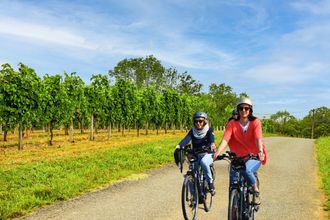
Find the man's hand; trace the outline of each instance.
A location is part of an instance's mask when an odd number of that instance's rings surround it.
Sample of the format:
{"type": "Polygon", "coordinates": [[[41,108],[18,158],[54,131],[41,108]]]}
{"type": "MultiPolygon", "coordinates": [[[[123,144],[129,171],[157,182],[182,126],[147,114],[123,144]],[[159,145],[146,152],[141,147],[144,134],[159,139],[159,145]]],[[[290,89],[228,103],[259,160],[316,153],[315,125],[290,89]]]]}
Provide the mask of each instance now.
{"type": "Polygon", "coordinates": [[[180,149],[180,145],[176,145],[176,149],[180,149]]]}

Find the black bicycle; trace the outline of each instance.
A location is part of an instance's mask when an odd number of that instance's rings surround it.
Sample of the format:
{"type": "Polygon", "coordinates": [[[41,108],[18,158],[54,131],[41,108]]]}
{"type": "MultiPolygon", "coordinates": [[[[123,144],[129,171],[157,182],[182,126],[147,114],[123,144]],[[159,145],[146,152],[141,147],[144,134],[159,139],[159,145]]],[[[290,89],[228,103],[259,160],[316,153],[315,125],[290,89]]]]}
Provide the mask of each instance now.
{"type": "MultiPolygon", "coordinates": [[[[181,197],[183,215],[185,220],[193,220],[197,219],[197,213],[199,204],[203,204],[205,212],[208,212],[212,206],[213,196],[210,191],[208,183],[206,179],[206,175],[201,167],[197,163],[197,159],[196,152],[193,152],[190,144],[180,149],[181,159],[179,165],[182,174],[183,162],[187,160],[189,167],[185,175],[184,176],[184,180],[182,188],[182,199],[181,197]]],[[[213,165],[210,166],[213,177],[213,181],[215,178],[215,171],[213,165]]]]}
{"type": "MultiPolygon", "coordinates": [[[[224,159],[230,161],[231,167],[234,171],[234,178],[233,182],[229,185],[229,195],[228,216],[228,220],[255,220],[255,214],[258,210],[260,204],[256,203],[256,194],[248,184],[247,180],[244,178],[243,171],[245,171],[245,163],[248,159],[252,159],[259,160],[257,156],[250,154],[242,157],[238,157],[235,153],[227,151],[226,154],[219,155],[218,158],[219,160],[224,159]]],[[[259,180],[256,172],[256,174],[258,189],[259,187],[259,180]]]]}

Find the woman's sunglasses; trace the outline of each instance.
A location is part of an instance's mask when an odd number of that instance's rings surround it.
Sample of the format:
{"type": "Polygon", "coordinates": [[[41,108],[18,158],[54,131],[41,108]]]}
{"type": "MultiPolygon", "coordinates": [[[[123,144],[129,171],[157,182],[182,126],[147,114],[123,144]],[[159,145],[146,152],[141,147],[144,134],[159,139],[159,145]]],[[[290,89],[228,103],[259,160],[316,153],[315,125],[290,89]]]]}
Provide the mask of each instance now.
{"type": "Polygon", "coordinates": [[[203,120],[194,120],[195,125],[196,124],[199,123],[203,123],[205,121],[203,120]]]}
{"type": "Polygon", "coordinates": [[[250,107],[239,107],[237,108],[241,111],[245,110],[246,111],[250,110],[250,107]]]}

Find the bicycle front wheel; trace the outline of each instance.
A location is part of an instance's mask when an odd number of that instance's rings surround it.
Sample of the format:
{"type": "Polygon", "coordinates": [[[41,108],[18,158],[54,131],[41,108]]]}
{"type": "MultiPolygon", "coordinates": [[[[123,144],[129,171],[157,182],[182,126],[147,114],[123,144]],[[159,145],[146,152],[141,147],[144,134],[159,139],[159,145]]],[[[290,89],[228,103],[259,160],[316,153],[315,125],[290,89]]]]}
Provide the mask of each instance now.
{"type": "Polygon", "coordinates": [[[203,203],[204,207],[204,210],[207,212],[211,209],[213,200],[213,197],[209,189],[209,187],[208,183],[205,178],[203,182],[204,188],[203,186],[204,194],[204,199],[203,203]]]}
{"type": "Polygon", "coordinates": [[[198,194],[197,185],[195,180],[192,175],[187,175],[184,180],[184,182],[182,188],[182,207],[183,215],[185,220],[196,220],[197,216],[198,204],[198,194]]]}
{"type": "Polygon", "coordinates": [[[240,195],[238,189],[232,189],[230,193],[229,201],[228,212],[228,220],[240,220],[242,219],[241,212],[240,195]]]}

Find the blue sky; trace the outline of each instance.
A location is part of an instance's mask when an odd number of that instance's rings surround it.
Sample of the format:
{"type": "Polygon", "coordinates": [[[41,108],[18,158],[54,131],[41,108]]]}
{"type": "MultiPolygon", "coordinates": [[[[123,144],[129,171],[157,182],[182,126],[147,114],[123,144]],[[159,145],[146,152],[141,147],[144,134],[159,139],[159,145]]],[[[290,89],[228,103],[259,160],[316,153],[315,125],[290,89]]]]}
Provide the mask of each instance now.
{"type": "Polygon", "coordinates": [[[116,1],[108,0],[74,1],[0,0],[0,64],[9,62],[15,69],[20,61],[36,70],[39,75],[47,74],[59,74],[75,72],[88,83],[92,74],[99,73],[105,74],[124,58],[143,57],[153,54],[166,68],[175,67],[181,72],[187,71],[204,86],[204,91],[208,91],[208,86],[212,83],[224,83],[232,87],[235,93],[245,92],[250,95],[254,103],[254,111],[258,117],[268,116],[277,112],[286,110],[299,119],[306,116],[311,109],[323,106],[330,107],[330,0],[314,1],[281,1],[277,0],[261,1],[226,1],[216,0],[212,1],[174,0],[124,0],[116,1]]]}

